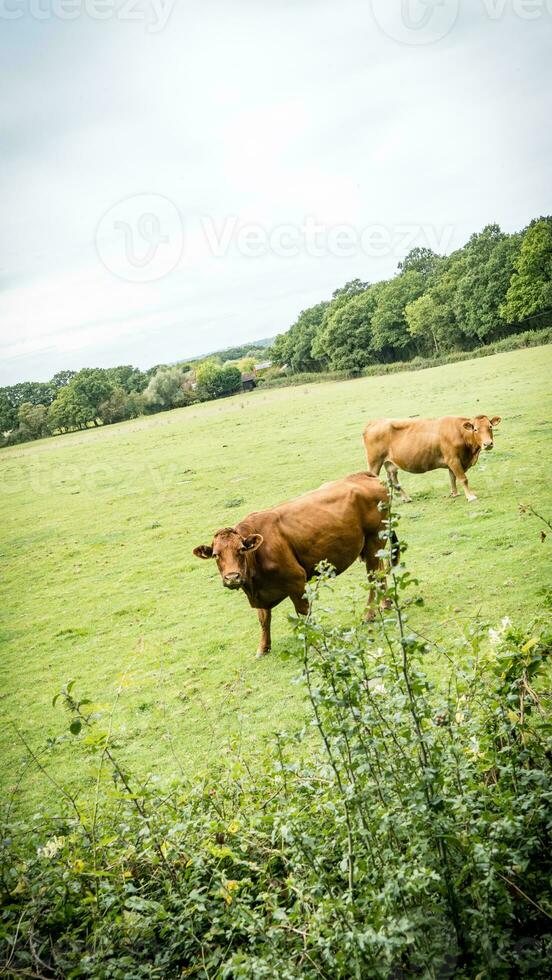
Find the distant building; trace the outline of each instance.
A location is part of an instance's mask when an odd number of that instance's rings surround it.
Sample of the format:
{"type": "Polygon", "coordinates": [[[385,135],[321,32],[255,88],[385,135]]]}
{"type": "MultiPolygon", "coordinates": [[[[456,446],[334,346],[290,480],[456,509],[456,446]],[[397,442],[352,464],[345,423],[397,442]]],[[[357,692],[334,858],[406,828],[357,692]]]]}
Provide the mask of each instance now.
{"type": "Polygon", "coordinates": [[[242,388],[243,391],[250,391],[254,389],[257,385],[256,375],[255,372],[245,372],[241,374],[242,388]]]}
{"type": "Polygon", "coordinates": [[[273,362],[269,360],[262,362],[255,365],[255,372],[258,373],[265,370],[269,369],[272,365],[273,362]]]}

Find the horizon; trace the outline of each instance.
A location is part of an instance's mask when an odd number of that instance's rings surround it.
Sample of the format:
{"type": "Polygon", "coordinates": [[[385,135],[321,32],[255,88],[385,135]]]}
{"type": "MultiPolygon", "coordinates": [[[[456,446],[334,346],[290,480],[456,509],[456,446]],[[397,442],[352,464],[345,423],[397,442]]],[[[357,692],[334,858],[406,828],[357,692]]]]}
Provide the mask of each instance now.
{"type": "Polygon", "coordinates": [[[448,254],[489,223],[498,223],[504,232],[518,231],[551,208],[548,167],[552,143],[547,106],[552,70],[549,57],[552,26],[549,4],[480,0],[469,7],[457,0],[430,5],[424,19],[402,20],[389,0],[349,1],[338,10],[327,0],[317,4],[315,17],[309,0],[257,10],[240,0],[230,10],[218,0],[177,9],[171,1],[146,0],[131,20],[118,2],[100,18],[94,0],[83,0],[70,18],[61,1],[25,9],[17,2],[3,14],[1,77],[12,96],[0,110],[6,145],[1,171],[10,192],[4,208],[5,238],[0,255],[0,384],[47,380],[59,370],[132,363],[139,367],[198,358],[286,331],[302,310],[329,297],[341,284],[356,278],[373,282],[391,277],[409,249],[420,244],[448,254]]]}

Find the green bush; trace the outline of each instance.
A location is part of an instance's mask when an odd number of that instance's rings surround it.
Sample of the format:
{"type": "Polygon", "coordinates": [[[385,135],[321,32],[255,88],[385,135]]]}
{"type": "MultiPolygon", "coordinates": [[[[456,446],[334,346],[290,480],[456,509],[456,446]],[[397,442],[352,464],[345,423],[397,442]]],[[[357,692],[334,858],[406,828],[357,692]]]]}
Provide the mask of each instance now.
{"type": "MultiPolygon", "coordinates": [[[[472,621],[452,648],[432,652],[443,659],[445,684],[435,687],[422,668],[429,644],[408,626],[410,576],[402,565],[392,570],[388,591],[378,584],[385,607],[372,624],[354,615],[346,628],[328,624],[332,571],[326,567],[308,587],[309,617],[292,618],[310,710],[310,725],[295,736],[279,735],[263,757],[236,761],[216,780],[168,788],[138,785],[118,761],[111,720],[77,697],[72,683],[59,695],[69,714],[69,734],[77,752],[97,755],[97,781],[90,798],[61,791],[60,813],[16,820],[8,800],[2,834],[0,955],[6,976],[129,978],[274,978],[523,977],[546,976],[552,950],[551,731],[540,692],[551,638],[541,630],[520,631],[505,618],[496,630],[472,621]]],[[[28,747],[30,761],[47,774],[47,760],[28,747]]]]}
{"type": "Polygon", "coordinates": [[[205,362],[197,371],[197,392],[200,400],[208,400],[233,394],[241,389],[241,372],[238,367],[230,365],[222,367],[214,362],[205,362]]]}

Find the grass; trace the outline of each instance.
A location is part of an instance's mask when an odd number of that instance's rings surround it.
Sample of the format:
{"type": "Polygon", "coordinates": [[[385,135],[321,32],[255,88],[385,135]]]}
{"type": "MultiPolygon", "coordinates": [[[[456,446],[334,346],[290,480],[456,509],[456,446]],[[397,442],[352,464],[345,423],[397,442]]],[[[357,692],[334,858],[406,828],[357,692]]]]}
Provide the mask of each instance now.
{"type": "MultiPolygon", "coordinates": [[[[2,615],[1,777],[3,792],[15,789],[23,808],[57,794],[39,773],[29,772],[18,782],[25,755],[11,721],[36,749],[67,725],[51,698],[69,678],[77,678],[79,692],[101,705],[112,703],[118,686],[122,689],[114,721],[120,755],[137,771],[166,779],[180,773],[193,774],[224,759],[232,744],[252,748],[270,732],[300,725],[303,713],[301,689],[290,683],[298,669],[287,619],[291,603],[278,607],[273,620],[274,653],[260,662],[254,659],[258,635],[257,618],[242,595],[223,591],[214,563],[200,562],[191,555],[193,545],[210,542],[212,531],[247,514],[364,467],[361,433],[366,419],[385,415],[502,414],[495,450],[471,472],[471,482],[480,499],[475,503],[447,499],[448,475],[443,471],[403,479],[415,502],[402,506],[401,534],[409,541],[408,566],[419,580],[426,606],[414,614],[424,628],[443,639],[478,615],[495,621],[506,614],[524,622],[535,615],[549,571],[549,540],[541,545],[537,523],[517,510],[526,501],[549,517],[550,383],[552,347],[542,347],[406,374],[253,393],[100,429],[65,436],[0,451],[3,588],[2,615]]],[[[85,786],[93,777],[72,755],[69,736],[58,744],[47,763],[55,777],[70,786],[85,786]]],[[[343,616],[348,592],[364,579],[359,562],[334,584],[334,615],[343,616]]]]}

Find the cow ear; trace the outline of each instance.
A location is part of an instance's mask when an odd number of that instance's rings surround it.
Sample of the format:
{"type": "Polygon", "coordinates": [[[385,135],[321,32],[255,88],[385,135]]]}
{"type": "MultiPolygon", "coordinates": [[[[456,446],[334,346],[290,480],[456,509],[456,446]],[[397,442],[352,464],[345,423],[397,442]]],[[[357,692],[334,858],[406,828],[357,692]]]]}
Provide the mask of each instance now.
{"type": "Polygon", "coordinates": [[[499,425],[501,421],[502,420],[500,416],[496,416],[491,419],[491,424],[493,427],[499,425]]]}
{"type": "Polygon", "coordinates": [[[196,557],[204,559],[208,559],[213,557],[213,550],[211,546],[203,545],[194,548],[193,553],[196,557]]]}
{"type": "Polygon", "coordinates": [[[463,424],[463,428],[470,431],[474,431],[474,425],[469,421],[465,421],[463,424]]]}
{"type": "Polygon", "coordinates": [[[250,551],[254,551],[258,549],[263,542],[264,539],[262,535],[256,533],[250,535],[243,540],[242,546],[243,550],[250,551]]]}

